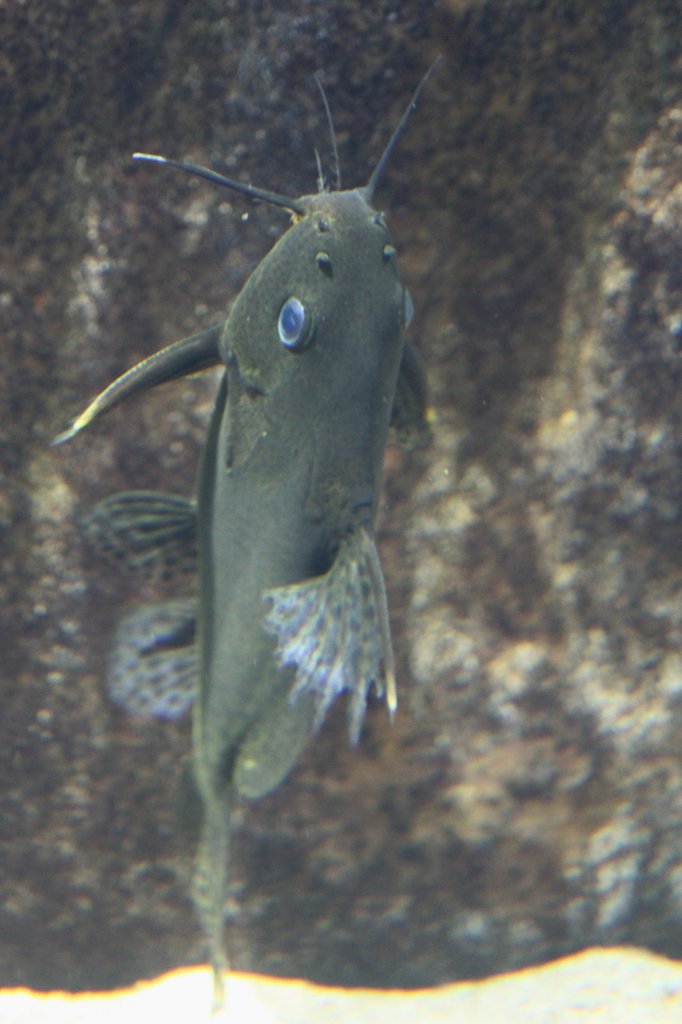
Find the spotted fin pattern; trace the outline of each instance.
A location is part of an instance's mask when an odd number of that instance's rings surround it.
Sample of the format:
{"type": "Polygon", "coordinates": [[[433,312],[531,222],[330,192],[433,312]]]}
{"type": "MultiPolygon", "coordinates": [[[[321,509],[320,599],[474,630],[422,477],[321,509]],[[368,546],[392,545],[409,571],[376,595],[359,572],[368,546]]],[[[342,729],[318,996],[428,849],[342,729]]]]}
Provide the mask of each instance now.
{"type": "Polygon", "coordinates": [[[107,689],[111,700],[133,715],[144,717],[158,717],[172,720],[181,717],[192,703],[198,686],[198,661],[195,642],[196,602],[188,600],[170,600],[140,606],[123,618],[117,629],[107,671],[107,689]]]}
{"type": "Polygon", "coordinates": [[[270,607],[265,618],[265,627],[277,637],[276,657],[281,666],[296,666],[296,674],[291,693],[292,700],[305,691],[314,695],[316,707],[314,727],[319,728],[329,707],[340,693],[347,691],[351,695],[348,710],[349,733],[352,744],[357,744],[365,712],[368,691],[373,687],[378,695],[385,694],[391,716],[397,707],[394,666],[384,582],[374,541],[366,529],[358,529],[344,540],[330,569],[326,574],[303,582],[267,591],[264,596],[270,607]]]}
{"type": "Polygon", "coordinates": [[[194,503],[180,496],[149,491],[129,491],[115,494],[98,503],[82,521],[87,542],[101,555],[111,561],[130,569],[167,578],[173,575],[194,573],[197,568],[196,508],[194,503]]]}

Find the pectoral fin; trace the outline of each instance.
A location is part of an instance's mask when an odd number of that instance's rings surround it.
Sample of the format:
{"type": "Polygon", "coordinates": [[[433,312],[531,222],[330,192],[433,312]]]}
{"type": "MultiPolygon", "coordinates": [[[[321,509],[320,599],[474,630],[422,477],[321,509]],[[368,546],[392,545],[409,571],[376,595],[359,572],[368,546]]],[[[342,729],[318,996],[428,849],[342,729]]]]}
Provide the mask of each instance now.
{"type": "Polygon", "coordinates": [[[146,491],[119,492],[98,503],[84,518],[82,523],[87,541],[102,556],[129,569],[154,573],[166,577],[179,573],[194,573],[197,568],[197,516],[195,503],[177,495],[146,491]]]}
{"type": "Polygon", "coordinates": [[[432,432],[433,411],[428,404],[426,377],[422,361],[416,349],[408,341],[403,350],[391,415],[391,426],[395,431],[399,442],[409,448],[422,447],[430,441],[432,432]]]}
{"type": "Polygon", "coordinates": [[[188,709],[194,698],[198,683],[198,661],[195,641],[196,619],[196,602],[188,600],[172,600],[141,606],[126,616],[120,623],[115,635],[113,650],[109,660],[107,676],[107,690],[112,700],[130,713],[138,716],[177,719],[188,709]]]}
{"type": "Polygon", "coordinates": [[[330,569],[326,574],[298,584],[272,589],[264,595],[271,606],[265,617],[265,627],[277,637],[276,657],[282,666],[296,666],[296,673],[291,693],[292,700],[302,693],[312,694],[315,701],[315,728],[319,727],[329,706],[341,692],[348,691],[350,695],[348,713],[350,740],[357,744],[366,706],[367,694],[372,686],[379,695],[385,693],[389,712],[393,714],[397,705],[394,665],[384,582],[374,541],[365,528],[353,532],[344,540],[330,569]]]}
{"type": "Polygon", "coordinates": [[[220,362],[218,345],[224,326],[220,323],[174,343],[138,363],[113,382],[92,401],[67,430],[55,437],[51,443],[54,447],[68,441],[91,423],[95,419],[125,399],[139,392],[195,372],[212,367],[220,362]]]}

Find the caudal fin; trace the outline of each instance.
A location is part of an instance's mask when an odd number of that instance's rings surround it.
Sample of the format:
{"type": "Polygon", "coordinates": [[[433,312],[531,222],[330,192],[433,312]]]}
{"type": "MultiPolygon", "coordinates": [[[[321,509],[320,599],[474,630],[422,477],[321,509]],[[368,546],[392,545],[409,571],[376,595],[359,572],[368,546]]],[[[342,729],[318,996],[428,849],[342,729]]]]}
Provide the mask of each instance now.
{"type": "Polygon", "coordinates": [[[213,1012],[224,1006],[224,975],[229,968],[224,939],[224,908],[228,870],[230,798],[215,796],[215,800],[205,804],[201,836],[196,859],[192,893],[195,906],[207,941],[213,974],[213,1012]]]}

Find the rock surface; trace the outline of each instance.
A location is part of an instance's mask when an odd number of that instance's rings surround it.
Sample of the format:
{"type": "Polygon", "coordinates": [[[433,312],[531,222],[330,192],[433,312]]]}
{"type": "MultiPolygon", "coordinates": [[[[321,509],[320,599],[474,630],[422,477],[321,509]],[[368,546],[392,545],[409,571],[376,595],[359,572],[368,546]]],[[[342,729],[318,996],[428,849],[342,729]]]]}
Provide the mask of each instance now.
{"type": "Polygon", "coordinates": [[[412,329],[428,368],[437,421],[431,449],[388,455],[380,535],[398,659],[401,706],[393,731],[375,708],[358,751],[348,750],[342,711],[316,739],[285,786],[237,820],[227,936],[235,967],[341,985],[420,987],[538,963],[596,943],[634,943],[682,955],[682,447],[682,185],[682,10],[677,0],[506,0],[273,2],[142,0],[124,6],[100,0],[7,4],[0,22],[2,133],[0,293],[0,472],[2,716],[0,727],[0,983],[47,989],[110,988],[203,960],[202,942],[188,902],[191,848],[176,831],[174,797],[189,742],[188,726],[132,722],[108,704],[102,683],[110,635],[125,606],[161,592],[155,582],[118,577],[83,548],[77,517],[101,496],[130,486],[190,492],[215,383],[211,375],[173,385],[127,406],[61,451],[46,446],[93,394],[139,358],[224,316],[241,283],[284,226],[281,216],[180,176],[128,163],[135,149],[195,159],[254,183],[296,195],[315,185],[314,145],[325,155],[328,136],[311,74],[321,69],[335,114],[345,185],[364,181],[415,83],[438,52],[444,56],[380,189],[417,311],[412,329]]]}

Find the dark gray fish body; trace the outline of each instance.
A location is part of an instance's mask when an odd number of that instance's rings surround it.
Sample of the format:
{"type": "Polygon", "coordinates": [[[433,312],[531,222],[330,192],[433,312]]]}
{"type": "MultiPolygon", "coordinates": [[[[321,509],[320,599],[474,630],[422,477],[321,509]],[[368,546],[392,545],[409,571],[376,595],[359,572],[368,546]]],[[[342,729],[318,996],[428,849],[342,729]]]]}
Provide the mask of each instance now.
{"type": "MultiPolygon", "coordinates": [[[[373,189],[417,96],[419,89],[365,188],[289,199],[222,179],[222,183],[294,211],[294,223],[250,276],[225,322],[157,352],[110,385],[58,440],[66,440],[125,397],[195,370],[222,363],[225,368],[202,455],[196,503],[146,491],[106,498],[89,518],[88,534],[104,552],[137,568],[165,569],[198,563],[198,602],[168,601],[136,610],[122,621],[108,673],[112,697],[134,712],[175,717],[194,697],[193,778],[203,812],[193,895],[210,945],[217,1005],[222,1002],[223,918],[231,805],[236,796],[259,797],[274,789],[289,772],[310,732],[318,727],[334,698],[346,690],[351,741],[358,740],[369,690],[385,695],[391,714],[397,702],[384,584],[372,532],[388,428],[392,423],[402,437],[423,438],[428,431],[422,364],[402,337],[412,306],[397,269],[396,253],[382,216],[372,206],[373,189]]],[[[180,164],[183,168],[216,180],[215,172],[180,164]]]]}
{"type": "Polygon", "coordinates": [[[225,746],[241,742],[253,719],[261,716],[276,692],[289,684],[275,664],[273,639],[263,630],[264,592],[326,573],[344,539],[359,527],[371,527],[401,353],[406,292],[397,272],[395,253],[382,220],[357,191],[311,197],[309,214],[287,232],[251,277],[234,306],[220,344],[229,383],[217,402],[203,460],[199,495],[201,664],[202,760],[215,766],[225,762],[225,746]],[[291,352],[278,340],[278,316],[290,295],[299,299],[310,319],[311,338],[304,352],[291,352]]]}
{"type": "MultiPolygon", "coordinates": [[[[200,692],[195,709],[194,770],[204,809],[204,827],[195,892],[207,931],[215,937],[221,932],[223,892],[229,804],[234,791],[249,797],[260,797],[278,785],[294,763],[311,729],[316,703],[328,703],[325,684],[332,667],[324,656],[292,698],[293,671],[277,658],[275,636],[284,633],[284,623],[271,614],[266,625],[264,596],[277,588],[286,615],[287,587],[333,572],[341,550],[349,545],[363,561],[356,534],[370,532],[403,344],[402,336],[407,300],[386,226],[360,192],[316,196],[305,201],[310,211],[287,232],[254,273],[235,304],[219,345],[228,376],[215,408],[202,463],[199,492],[200,692]],[[283,307],[292,295],[302,304],[310,333],[303,351],[292,352],[278,340],[278,321],[283,307]]],[[[347,597],[379,634],[369,678],[342,680],[342,688],[362,690],[351,726],[357,736],[369,685],[382,689],[391,666],[390,640],[379,633],[384,589],[372,594],[369,565],[347,597]],[[359,581],[370,580],[367,594],[359,581]]],[[[347,635],[329,640],[340,651],[349,674],[359,636],[347,635]]],[[[328,614],[318,630],[332,635],[341,622],[328,614]]],[[[311,615],[323,618],[324,597],[312,602],[311,615]]],[[[294,645],[291,661],[299,664],[303,653],[294,645]]],[[[294,607],[300,596],[295,590],[287,594],[294,607]]]]}

